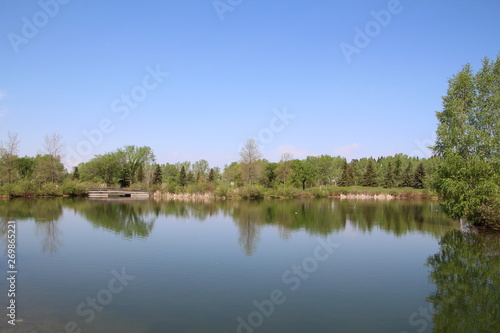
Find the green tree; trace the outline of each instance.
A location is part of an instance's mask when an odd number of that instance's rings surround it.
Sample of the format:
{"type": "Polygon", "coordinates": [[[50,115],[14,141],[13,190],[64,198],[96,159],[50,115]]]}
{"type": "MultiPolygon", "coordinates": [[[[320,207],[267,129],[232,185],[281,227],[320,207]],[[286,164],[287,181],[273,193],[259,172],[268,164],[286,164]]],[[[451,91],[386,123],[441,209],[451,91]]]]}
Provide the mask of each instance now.
{"type": "Polygon", "coordinates": [[[291,153],[286,153],[282,154],[281,159],[278,165],[275,170],[275,173],[277,181],[282,184],[286,185],[288,181],[291,177],[293,172],[292,164],[293,156],[291,153]]]}
{"type": "Polygon", "coordinates": [[[132,145],[127,145],[117,151],[122,158],[122,165],[124,168],[128,168],[130,176],[131,183],[135,183],[138,178],[138,172],[139,168],[145,164],[149,164],[155,162],[155,156],[151,148],[147,146],[139,147],[132,145]]]}
{"type": "Polygon", "coordinates": [[[208,176],[208,180],[209,182],[213,182],[215,181],[215,177],[216,177],[214,168],[210,168],[208,176]]]}
{"type": "Polygon", "coordinates": [[[374,167],[372,159],[371,158],[368,162],[363,178],[363,186],[372,187],[376,187],[377,185],[377,180],[376,182],[377,176],[376,171],[374,167]]]}
{"type": "Polygon", "coordinates": [[[384,187],[389,188],[391,188],[395,186],[395,179],[392,167],[392,163],[390,162],[388,162],[386,169],[385,177],[384,182],[384,187]]]}
{"type": "Polygon", "coordinates": [[[352,186],[354,183],[354,171],[351,164],[349,163],[345,160],[342,169],[342,173],[338,185],[344,187],[348,186],[352,186]]]}
{"type": "Polygon", "coordinates": [[[179,175],[178,184],[183,187],[185,187],[187,184],[187,176],[186,169],[184,165],[182,165],[180,171],[179,175]]]}
{"type": "Polygon", "coordinates": [[[403,173],[402,178],[401,187],[411,187],[413,186],[414,174],[412,164],[410,160],[409,162],[403,173]]]}
{"type": "Polygon", "coordinates": [[[443,210],[454,219],[465,218],[476,225],[486,225],[492,227],[500,227],[500,220],[494,216],[500,216],[500,70],[500,55],[494,62],[485,57],[481,70],[475,74],[469,64],[465,65],[462,70],[450,79],[447,95],[443,97],[443,110],[436,113],[438,123],[436,144],[432,148],[435,154],[440,157],[440,163],[437,169],[437,173],[433,178],[432,186],[441,197],[443,210]]]}
{"type": "Polygon", "coordinates": [[[293,162],[292,166],[293,170],[292,181],[299,184],[304,191],[307,185],[315,184],[314,183],[317,176],[314,167],[309,161],[305,160],[304,161],[296,159],[293,162]]]}
{"type": "Polygon", "coordinates": [[[414,174],[413,181],[413,187],[417,189],[423,189],[424,187],[424,182],[426,177],[426,173],[423,162],[420,162],[417,167],[414,174]]]}
{"type": "Polygon", "coordinates": [[[196,178],[197,180],[201,178],[199,177],[207,177],[209,170],[209,164],[206,160],[202,159],[193,163],[192,168],[193,172],[196,174],[196,178]]]}
{"type": "Polygon", "coordinates": [[[136,178],[137,182],[142,183],[144,180],[145,179],[144,164],[140,164],[137,170],[136,174],[136,178]]]}
{"type": "Polygon", "coordinates": [[[272,162],[266,164],[263,173],[262,181],[261,181],[264,186],[268,188],[272,188],[275,184],[276,180],[276,171],[278,167],[278,163],[274,163],[272,162]]]}
{"type": "MultiPolygon", "coordinates": [[[[122,187],[129,187],[131,184],[130,169],[125,167],[121,169],[119,178],[118,182],[121,188],[122,187]]],[[[107,181],[106,184],[108,184],[107,181]]]]}
{"type": "Polygon", "coordinates": [[[15,164],[19,175],[22,179],[28,180],[32,179],[32,177],[35,167],[35,158],[26,156],[24,157],[18,158],[15,160],[15,164]]]}
{"type": "Polygon", "coordinates": [[[55,157],[49,154],[43,155],[36,155],[35,162],[34,177],[36,181],[40,183],[40,184],[49,182],[56,183],[61,183],[66,174],[65,166],[61,163],[59,156],[55,157]]]}
{"type": "Polygon", "coordinates": [[[74,168],[73,177],[72,175],[73,180],[79,181],[78,180],[80,179],[80,175],[78,166],[75,166],[74,168]]]}
{"type": "Polygon", "coordinates": [[[123,168],[121,163],[122,161],[122,155],[118,152],[112,152],[101,155],[97,155],[89,161],[80,165],[79,169],[82,180],[87,180],[103,182],[108,186],[113,183],[119,178],[122,187],[128,187],[130,184],[130,176],[128,168],[123,168]]]}
{"type": "Polygon", "coordinates": [[[159,164],[156,164],[154,173],[153,178],[153,182],[151,182],[155,185],[161,185],[163,180],[163,177],[161,168],[159,164]]]}

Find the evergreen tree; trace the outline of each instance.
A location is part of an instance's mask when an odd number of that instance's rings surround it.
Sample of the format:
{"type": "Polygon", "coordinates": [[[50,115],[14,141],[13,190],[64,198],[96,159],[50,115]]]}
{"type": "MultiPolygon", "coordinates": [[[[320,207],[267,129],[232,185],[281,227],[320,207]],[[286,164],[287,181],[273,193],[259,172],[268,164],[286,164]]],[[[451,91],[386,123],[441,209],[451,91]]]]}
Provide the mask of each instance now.
{"type": "Polygon", "coordinates": [[[409,162],[406,169],[404,171],[402,178],[401,187],[412,187],[413,185],[414,175],[411,161],[409,161],[409,162]]]}
{"type": "Polygon", "coordinates": [[[392,163],[390,162],[388,162],[385,176],[384,183],[384,187],[389,188],[391,188],[395,186],[395,182],[394,175],[392,168],[392,163]]]}
{"type": "Polygon", "coordinates": [[[73,180],[74,180],[78,181],[80,179],[80,175],[78,166],[76,166],[75,165],[74,170],[72,178],[73,176],[73,180]]]}
{"type": "Polygon", "coordinates": [[[178,182],[180,186],[185,187],[187,184],[187,177],[186,170],[184,165],[182,165],[179,175],[179,177],[178,182]]]}
{"type": "Polygon", "coordinates": [[[213,182],[215,179],[215,171],[212,167],[209,171],[209,173],[208,178],[209,182],[213,182]]]}
{"type": "Polygon", "coordinates": [[[377,185],[376,176],[377,178],[376,172],[371,159],[368,162],[363,179],[363,186],[372,187],[376,187],[377,185]]]}
{"type": "Polygon", "coordinates": [[[401,183],[402,168],[402,164],[400,156],[398,155],[396,158],[394,172],[394,178],[395,186],[399,186],[401,183]]]}
{"type": "Polygon", "coordinates": [[[186,179],[186,184],[191,184],[195,182],[196,181],[195,176],[193,172],[193,170],[192,172],[191,170],[187,172],[186,179]]]}
{"type": "Polygon", "coordinates": [[[352,186],[353,182],[354,182],[353,171],[352,166],[347,163],[347,161],[344,161],[344,164],[343,164],[341,177],[339,181],[339,186],[343,186],[344,187],[348,186],[352,186]]]}
{"type": "Polygon", "coordinates": [[[156,164],[156,166],[153,177],[153,184],[156,185],[161,185],[163,180],[163,177],[161,169],[159,164],[156,164]]]}
{"type": "Polygon", "coordinates": [[[121,172],[120,178],[118,182],[120,185],[120,187],[129,187],[130,185],[130,172],[129,168],[125,167],[124,167],[121,172]]]}
{"type": "Polygon", "coordinates": [[[417,167],[414,174],[413,183],[413,187],[417,189],[423,189],[424,187],[424,182],[426,175],[425,169],[423,164],[424,163],[420,162],[417,167]]]}

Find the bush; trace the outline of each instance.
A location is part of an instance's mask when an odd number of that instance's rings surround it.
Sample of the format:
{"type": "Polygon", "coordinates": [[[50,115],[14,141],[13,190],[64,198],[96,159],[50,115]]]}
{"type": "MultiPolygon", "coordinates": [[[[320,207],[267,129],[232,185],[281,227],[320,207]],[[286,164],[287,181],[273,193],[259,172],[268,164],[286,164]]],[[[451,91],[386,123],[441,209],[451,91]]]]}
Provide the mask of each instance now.
{"type": "Polygon", "coordinates": [[[229,198],[233,197],[233,189],[229,186],[225,184],[221,184],[223,185],[220,185],[215,189],[214,194],[217,197],[225,198],[229,198]]]}
{"type": "Polygon", "coordinates": [[[37,185],[33,182],[28,180],[23,180],[18,183],[18,186],[20,190],[20,195],[25,196],[32,197],[38,195],[39,190],[38,189],[37,185]]]}
{"type": "Polygon", "coordinates": [[[85,184],[76,181],[70,180],[66,180],[61,186],[61,190],[62,194],[73,196],[82,196],[86,194],[88,190],[88,189],[85,184]]]}
{"type": "Polygon", "coordinates": [[[49,183],[44,183],[41,187],[41,195],[53,196],[57,196],[62,195],[62,187],[55,183],[47,182],[49,183]]]}
{"type": "Polygon", "coordinates": [[[250,185],[242,187],[238,190],[242,198],[247,199],[257,200],[258,199],[263,199],[265,195],[265,189],[260,185],[250,185]]]}
{"type": "Polygon", "coordinates": [[[19,185],[20,184],[15,184],[12,183],[8,184],[4,184],[0,189],[0,193],[1,195],[10,196],[20,196],[22,195],[22,191],[19,185]]]}

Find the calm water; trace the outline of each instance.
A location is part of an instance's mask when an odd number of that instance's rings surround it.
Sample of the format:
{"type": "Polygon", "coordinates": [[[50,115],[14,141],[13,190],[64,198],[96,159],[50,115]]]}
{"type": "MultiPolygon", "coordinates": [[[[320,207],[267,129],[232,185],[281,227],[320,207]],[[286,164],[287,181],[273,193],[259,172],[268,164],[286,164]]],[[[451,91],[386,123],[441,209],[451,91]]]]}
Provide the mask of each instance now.
{"type": "MultiPolygon", "coordinates": [[[[397,332],[492,332],[497,329],[500,316],[500,237],[460,231],[459,225],[446,218],[436,202],[401,202],[309,200],[305,201],[239,201],[217,202],[93,201],[85,199],[38,199],[30,200],[0,201],[2,275],[6,276],[7,221],[14,220],[17,224],[17,313],[19,321],[14,328],[7,324],[6,310],[2,312],[0,332],[158,332],[397,332]]],[[[5,309],[8,284],[3,278],[0,282],[1,307],[5,309]]]]}

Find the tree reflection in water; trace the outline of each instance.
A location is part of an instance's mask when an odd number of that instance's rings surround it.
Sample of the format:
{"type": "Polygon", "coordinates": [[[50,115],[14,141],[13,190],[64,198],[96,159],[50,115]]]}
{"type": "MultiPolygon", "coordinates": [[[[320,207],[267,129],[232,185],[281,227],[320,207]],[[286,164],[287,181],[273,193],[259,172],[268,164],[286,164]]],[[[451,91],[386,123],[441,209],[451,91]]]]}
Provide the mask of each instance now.
{"type": "Polygon", "coordinates": [[[22,222],[24,220],[33,219],[35,222],[35,235],[42,237],[42,253],[53,255],[57,253],[58,247],[62,245],[60,238],[60,231],[58,226],[58,222],[62,215],[63,211],[60,198],[48,198],[44,199],[27,199],[5,200],[0,200],[0,219],[2,220],[0,224],[0,236],[4,239],[7,245],[7,222],[10,221],[22,222]]]}
{"type": "Polygon", "coordinates": [[[436,284],[436,290],[427,298],[433,304],[435,311],[433,319],[435,332],[498,332],[500,316],[500,234],[496,234],[471,231],[454,230],[445,234],[440,241],[440,252],[428,258],[428,265],[431,269],[430,276],[431,281],[436,284]]]}

